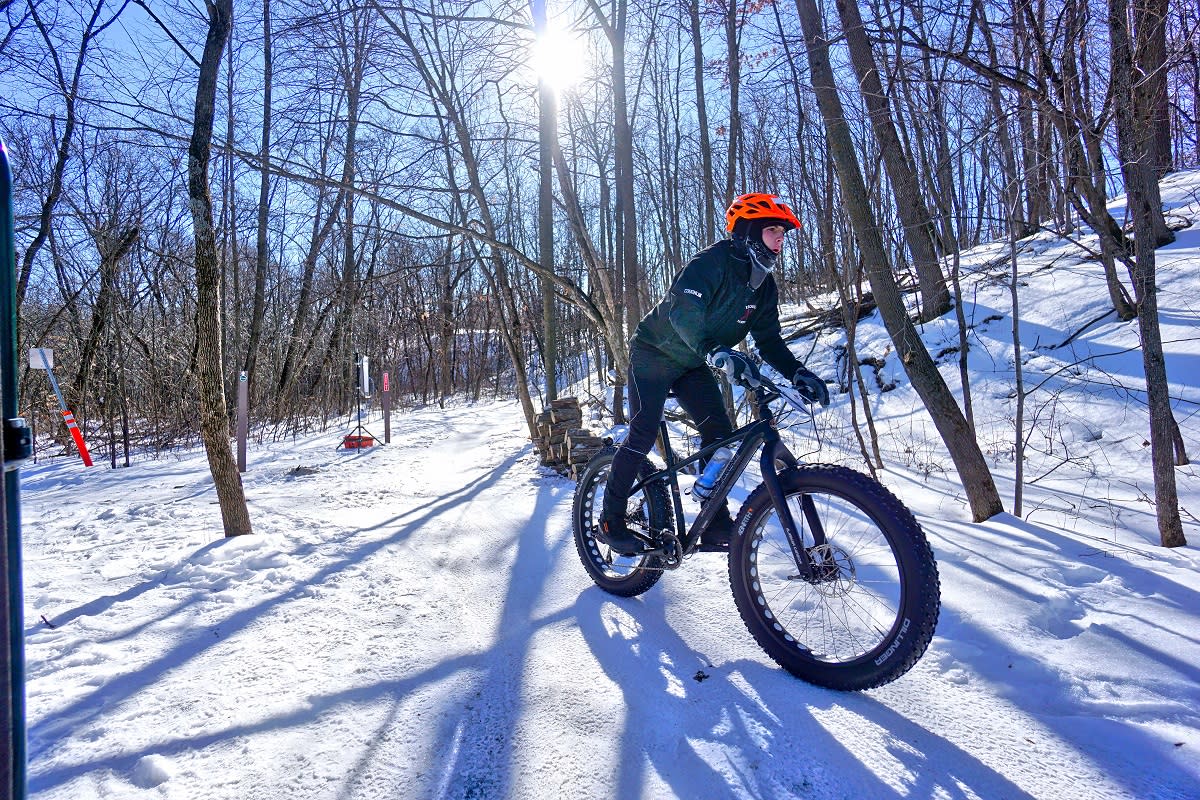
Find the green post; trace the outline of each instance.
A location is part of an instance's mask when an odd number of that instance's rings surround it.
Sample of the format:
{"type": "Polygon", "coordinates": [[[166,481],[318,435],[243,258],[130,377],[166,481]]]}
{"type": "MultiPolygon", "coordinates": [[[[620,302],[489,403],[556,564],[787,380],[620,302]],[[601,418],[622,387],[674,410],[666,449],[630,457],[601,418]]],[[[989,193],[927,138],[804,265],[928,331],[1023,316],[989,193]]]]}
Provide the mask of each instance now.
{"type": "Polygon", "coordinates": [[[3,431],[3,500],[2,507],[4,547],[0,551],[0,593],[4,606],[3,623],[4,644],[0,657],[0,680],[3,684],[3,697],[0,701],[0,719],[5,735],[5,748],[0,760],[0,799],[23,800],[26,792],[26,758],[23,623],[23,602],[21,557],[18,468],[31,452],[29,430],[18,416],[16,317],[16,261],[13,240],[11,177],[6,149],[0,140],[0,384],[3,431]]]}

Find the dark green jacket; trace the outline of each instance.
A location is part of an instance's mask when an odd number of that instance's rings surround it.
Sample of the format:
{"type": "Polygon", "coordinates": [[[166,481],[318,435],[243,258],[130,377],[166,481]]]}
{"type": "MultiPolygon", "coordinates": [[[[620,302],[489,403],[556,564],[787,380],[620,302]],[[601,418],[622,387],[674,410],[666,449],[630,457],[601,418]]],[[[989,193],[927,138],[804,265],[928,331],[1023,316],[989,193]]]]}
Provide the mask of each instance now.
{"type": "Polygon", "coordinates": [[[765,361],[789,379],[802,366],[782,340],[778,315],[778,290],[773,275],[768,274],[756,290],[750,285],[751,267],[748,256],[738,251],[731,239],[724,239],[699,252],[677,276],[665,298],[642,319],[630,343],[660,352],[685,369],[704,366],[706,354],[718,346],[733,347],[750,334],[765,361]]]}

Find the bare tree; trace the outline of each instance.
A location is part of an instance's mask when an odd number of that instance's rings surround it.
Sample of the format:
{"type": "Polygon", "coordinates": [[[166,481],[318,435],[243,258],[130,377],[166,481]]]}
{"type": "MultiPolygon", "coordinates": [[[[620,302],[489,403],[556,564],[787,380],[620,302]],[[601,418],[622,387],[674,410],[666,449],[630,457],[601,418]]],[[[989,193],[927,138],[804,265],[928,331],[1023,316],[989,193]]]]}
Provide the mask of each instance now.
{"type": "Polygon", "coordinates": [[[866,266],[866,271],[879,309],[904,368],[931,416],[958,470],[975,521],[983,521],[1004,510],[990,471],[971,430],[907,314],[870,207],[857,156],[835,83],[821,17],[815,0],[795,0],[807,47],[810,73],[842,193],[866,266]]]}
{"type": "MultiPolygon", "coordinates": [[[[458,77],[447,64],[429,60],[424,44],[432,39],[436,50],[437,33],[429,28],[425,20],[405,12],[395,17],[379,11],[406,48],[406,56],[421,79],[429,98],[434,104],[434,114],[439,123],[447,175],[454,189],[456,164],[461,164],[467,178],[462,191],[451,192],[454,216],[465,224],[469,216],[464,194],[471,200],[474,212],[478,214],[484,234],[489,241],[499,241],[499,229],[488,200],[475,140],[466,117],[466,104],[458,89],[458,77]]],[[[531,434],[536,432],[535,414],[526,377],[526,352],[519,332],[519,312],[504,253],[493,246],[486,255],[476,249],[476,256],[487,275],[498,300],[502,323],[500,333],[509,351],[516,374],[516,388],[531,434]]],[[[479,243],[472,238],[470,246],[478,249],[479,243]]]]}
{"type": "MultiPolygon", "coordinates": [[[[1153,168],[1156,179],[1165,176],[1173,168],[1171,123],[1168,90],[1168,15],[1170,11],[1168,0],[1154,0],[1145,3],[1138,15],[1145,29],[1137,31],[1143,72],[1139,73],[1145,83],[1139,90],[1145,92],[1148,105],[1153,168]]],[[[1164,231],[1159,228],[1154,231],[1159,244],[1163,244],[1162,238],[1164,231]]],[[[1156,217],[1151,223],[1158,224],[1156,217]]]]}
{"type": "MultiPolygon", "coordinates": [[[[299,108],[280,108],[280,115],[297,121],[292,134],[297,140],[288,147],[310,153],[312,179],[305,182],[312,192],[305,207],[307,234],[296,233],[297,240],[305,236],[294,301],[283,349],[283,356],[276,373],[272,417],[277,423],[289,414],[300,393],[311,386],[302,385],[301,376],[322,334],[321,328],[328,313],[328,305],[322,307],[323,290],[317,272],[335,240],[337,226],[352,191],[354,163],[344,150],[348,129],[357,125],[357,115],[349,113],[349,98],[346,47],[328,43],[331,34],[325,30],[330,21],[322,14],[314,18],[302,15],[289,25],[300,41],[296,44],[299,53],[336,51],[342,59],[331,65],[312,64],[305,58],[294,68],[303,76],[289,88],[295,97],[304,98],[299,108]]],[[[295,181],[301,176],[272,164],[270,172],[295,181]]],[[[302,191],[294,188],[282,195],[286,200],[294,197],[302,191]]],[[[337,372],[338,378],[344,381],[344,371],[337,372]]]]}
{"type": "Polygon", "coordinates": [[[626,42],[629,8],[628,0],[614,0],[611,15],[605,13],[596,0],[587,0],[609,43],[611,49],[614,134],[614,153],[617,213],[617,229],[620,246],[618,261],[622,278],[626,331],[630,335],[642,316],[641,292],[642,278],[638,258],[638,220],[635,206],[633,141],[626,73],[626,42]]]}
{"type": "MultiPolygon", "coordinates": [[[[1014,43],[1019,49],[1012,64],[998,64],[983,3],[972,6],[973,19],[983,33],[984,52],[976,55],[965,49],[944,50],[919,37],[910,41],[916,47],[956,61],[991,82],[1005,86],[1018,94],[1017,113],[1024,157],[1022,182],[1026,189],[1028,226],[1045,218],[1050,202],[1049,171],[1060,161],[1066,166],[1059,193],[1099,237],[1108,293],[1115,309],[1122,318],[1131,319],[1134,312],[1128,294],[1116,274],[1116,262],[1128,260],[1128,242],[1123,230],[1107,209],[1106,156],[1103,150],[1104,127],[1109,110],[1096,111],[1094,60],[1091,56],[1087,9],[1080,0],[1068,0],[1051,28],[1046,20],[1044,7],[1024,3],[1013,10],[1014,43]],[[1054,153],[1047,137],[1056,133],[1062,151],[1054,153]],[[1042,131],[1042,124],[1051,124],[1053,131],[1042,131]]],[[[1059,230],[1066,233],[1065,213],[1059,212],[1059,230]]]]}
{"type": "MultiPolygon", "coordinates": [[[[1131,23],[1129,0],[1109,0],[1109,21],[1117,127],[1122,169],[1134,221],[1135,259],[1130,269],[1138,308],[1138,318],[1150,413],[1150,437],[1158,524],[1162,546],[1175,547],[1186,545],[1179,511],[1174,466],[1175,425],[1172,413],[1158,315],[1155,276],[1155,217],[1162,216],[1158,201],[1155,141],[1156,89],[1145,81],[1133,82],[1133,74],[1146,76],[1153,68],[1155,29],[1165,24],[1164,8],[1153,0],[1133,0],[1131,23]]],[[[1186,454],[1177,463],[1186,463],[1186,454]]]]}
{"type": "Polygon", "coordinates": [[[622,317],[623,303],[614,271],[605,264],[600,249],[589,230],[587,220],[576,190],[576,182],[557,139],[552,144],[552,153],[563,203],[571,231],[579,248],[579,255],[585,266],[589,286],[596,287],[587,297],[592,308],[582,308],[602,334],[615,379],[614,417],[617,423],[624,423],[623,388],[627,379],[629,358],[626,335],[622,317]]]}
{"type": "Polygon", "coordinates": [[[250,318],[250,328],[243,365],[252,389],[258,383],[256,374],[266,308],[266,281],[270,260],[270,246],[268,232],[271,190],[270,183],[272,93],[273,67],[271,9],[271,0],[263,0],[263,103],[260,146],[259,189],[257,213],[254,290],[250,318]]]}
{"type": "Polygon", "coordinates": [[[712,147],[709,125],[704,72],[704,60],[703,39],[700,12],[700,0],[687,0],[690,36],[693,49],[693,59],[692,63],[701,161],[701,197],[703,205],[703,220],[702,236],[705,243],[712,241],[717,235],[716,204],[714,174],[711,151],[712,147]]]}
{"type": "Polygon", "coordinates": [[[729,89],[729,124],[727,134],[726,175],[724,194],[721,201],[725,207],[729,206],[737,194],[737,167],[742,125],[740,99],[741,83],[741,35],[742,29],[740,12],[743,4],[736,0],[722,0],[720,7],[723,12],[723,27],[725,36],[727,81],[729,89]]]}
{"type": "Polygon", "coordinates": [[[933,248],[933,226],[915,173],[905,154],[899,138],[868,37],[856,0],[837,0],[837,7],[851,55],[851,59],[891,186],[896,208],[904,227],[905,240],[912,255],[921,295],[920,316],[923,321],[935,319],[950,309],[950,297],[945,278],[933,248]]]}
{"type": "Polygon", "coordinates": [[[1011,309],[1011,329],[1013,348],[1014,390],[1016,406],[1014,420],[1014,488],[1013,513],[1019,517],[1023,512],[1024,473],[1026,452],[1025,413],[1027,393],[1025,388],[1022,343],[1019,330],[1021,318],[1019,291],[1020,281],[1018,263],[1018,249],[1015,225],[1010,231],[1008,246],[1010,263],[1009,286],[1011,309]]]}
{"type": "MultiPolygon", "coordinates": [[[[98,259],[99,284],[95,302],[91,310],[91,321],[88,334],[83,341],[72,392],[76,398],[75,411],[78,417],[86,420],[90,385],[97,357],[115,316],[114,308],[118,302],[118,282],[122,262],[137,243],[140,233],[140,209],[131,209],[127,199],[133,195],[133,183],[119,156],[106,159],[95,159],[91,162],[106,173],[99,177],[97,188],[101,196],[99,207],[94,209],[78,208],[78,212],[95,246],[98,259]]],[[[81,200],[81,206],[89,201],[86,197],[81,200]]]]}
{"type": "Polygon", "coordinates": [[[31,17],[32,3],[14,20],[8,10],[20,0],[0,0],[0,13],[5,15],[7,28],[0,37],[0,54],[4,53],[15,36],[22,27],[31,17]]]}
{"type": "Polygon", "coordinates": [[[1200,69],[1200,10],[1185,3],[1176,3],[1169,16],[1168,29],[1168,49],[1173,67],[1168,73],[1168,104],[1171,114],[1172,153],[1176,168],[1200,166],[1200,69]]]}
{"type": "Polygon", "coordinates": [[[52,38],[49,27],[40,14],[36,3],[30,3],[29,12],[46,46],[51,62],[55,85],[63,100],[64,117],[49,185],[39,213],[37,232],[24,254],[18,277],[16,300],[18,310],[24,300],[35,259],[49,236],[53,213],[63,191],[63,180],[77,123],[77,109],[83,72],[89,50],[97,37],[117,20],[130,0],[125,0],[107,19],[103,19],[107,0],[97,0],[86,21],[75,53],[73,64],[65,64],[60,56],[58,47],[52,38]]]}
{"type": "Polygon", "coordinates": [[[196,361],[200,406],[201,431],[221,511],[225,536],[249,534],[252,530],[241,479],[230,445],[228,412],[224,393],[222,344],[221,275],[209,182],[209,173],[217,81],[221,57],[230,31],[233,7],[232,0],[210,0],[207,4],[208,30],[197,83],[193,128],[188,150],[187,186],[195,240],[194,260],[197,296],[196,317],[197,354],[196,361]]]}
{"type": "MultiPolygon", "coordinates": [[[[557,136],[557,97],[545,74],[538,77],[539,127],[538,169],[539,177],[538,208],[538,241],[539,263],[544,271],[554,270],[553,179],[552,139],[557,136]]],[[[557,400],[558,357],[558,331],[553,282],[543,280],[541,296],[543,324],[543,355],[546,401],[557,400]]],[[[533,0],[532,6],[535,35],[540,38],[546,37],[548,32],[546,0],[533,0]]]]}

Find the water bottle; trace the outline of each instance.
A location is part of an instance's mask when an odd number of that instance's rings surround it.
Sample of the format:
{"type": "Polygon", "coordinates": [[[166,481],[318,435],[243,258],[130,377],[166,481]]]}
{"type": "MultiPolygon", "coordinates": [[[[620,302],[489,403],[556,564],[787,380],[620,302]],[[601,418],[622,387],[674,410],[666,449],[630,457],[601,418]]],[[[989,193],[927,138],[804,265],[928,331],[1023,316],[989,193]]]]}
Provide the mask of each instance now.
{"type": "Polygon", "coordinates": [[[708,498],[726,464],[732,459],[733,453],[729,448],[723,447],[714,452],[702,474],[696,481],[691,492],[695,498],[702,501],[708,498]]]}

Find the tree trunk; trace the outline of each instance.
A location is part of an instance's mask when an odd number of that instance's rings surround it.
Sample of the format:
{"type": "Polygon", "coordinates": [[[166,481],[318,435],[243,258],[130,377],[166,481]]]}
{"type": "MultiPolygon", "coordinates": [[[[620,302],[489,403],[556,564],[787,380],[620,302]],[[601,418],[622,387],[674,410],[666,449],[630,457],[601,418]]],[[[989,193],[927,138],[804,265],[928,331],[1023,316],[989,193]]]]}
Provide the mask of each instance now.
{"type": "Polygon", "coordinates": [[[1025,407],[1027,394],[1024,383],[1022,344],[1019,327],[1020,322],[1018,249],[1016,236],[1010,233],[1009,240],[1010,275],[1011,329],[1013,348],[1015,400],[1016,404],[1014,422],[1015,433],[1014,446],[1014,487],[1013,514],[1020,517],[1023,513],[1024,466],[1026,443],[1024,420],[1025,407]]]}
{"type": "MultiPolygon", "coordinates": [[[[1146,14],[1143,18],[1148,28],[1137,32],[1145,58],[1144,87],[1151,117],[1151,162],[1156,178],[1161,178],[1172,170],[1173,162],[1168,85],[1168,72],[1171,68],[1168,61],[1167,26],[1169,7],[1169,0],[1149,0],[1144,5],[1146,14]]],[[[1167,243],[1159,240],[1159,245],[1167,243]]]]}
{"type": "Polygon", "coordinates": [[[635,203],[634,150],[628,99],[625,62],[625,40],[628,0],[616,0],[615,21],[607,27],[612,51],[614,119],[614,152],[620,255],[622,269],[627,336],[631,336],[642,315],[641,289],[643,284],[638,256],[638,227],[635,203]]]}
{"type": "Polygon", "coordinates": [[[891,186],[897,211],[904,228],[906,241],[913,260],[921,296],[920,317],[923,322],[935,319],[950,309],[950,297],[944,274],[934,251],[932,238],[933,228],[916,175],[906,157],[897,132],[856,0],[837,0],[836,4],[850,51],[853,66],[891,186]]]}
{"type": "Polygon", "coordinates": [[[1169,118],[1167,99],[1167,71],[1166,33],[1168,6],[1167,0],[1133,0],[1133,44],[1136,75],[1141,78],[1133,82],[1131,88],[1140,117],[1137,123],[1146,130],[1142,135],[1147,139],[1144,149],[1147,173],[1154,179],[1143,181],[1148,219],[1155,246],[1162,246],[1173,242],[1176,236],[1167,226],[1162,208],[1158,178],[1169,172],[1171,165],[1169,118]]]}
{"type": "MultiPolygon", "coordinates": [[[[1131,43],[1128,1],[1109,0],[1109,18],[1114,104],[1121,166],[1134,223],[1134,262],[1130,269],[1137,306],[1150,418],[1151,455],[1155,487],[1155,504],[1161,544],[1167,548],[1186,545],[1180,516],[1174,466],[1173,419],[1157,309],[1155,278],[1155,259],[1154,216],[1159,214],[1156,170],[1153,160],[1153,102],[1149,94],[1132,82],[1132,75],[1144,72],[1148,65],[1139,60],[1146,52],[1131,43]]],[[[1153,25],[1154,0],[1135,0],[1133,7],[1133,29],[1139,36],[1153,25]]]]}
{"type": "MultiPolygon", "coordinates": [[[[222,202],[218,228],[224,234],[221,255],[223,274],[222,278],[223,326],[224,340],[222,344],[223,352],[231,353],[231,363],[239,364],[243,350],[243,324],[239,312],[244,306],[241,279],[241,260],[239,255],[237,202],[234,163],[235,121],[234,87],[233,34],[232,21],[225,49],[226,66],[225,83],[225,138],[223,144],[222,202]]],[[[236,382],[230,374],[225,396],[236,395],[236,382]]]]}
{"type": "Polygon", "coordinates": [[[207,4],[209,26],[198,77],[193,128],[188,151],[188,194],[195,240],[197,372],[200,406],[201,437],[204,442],[221,512],[225,536],[249,534],[252,530],[241,479],[230,444],[229,423],[223,381],[221,290],[220,266],[213,222],[212,200],[208,181],[217,79],[221,56],[232,22],[232,0],[214,0],[207,4]]]}
{"type": "Polygon", "coordinates": [[[852,138],[837,91],[820,14],[815,0],[795,0],[805,38],[813,87],[826,129],[829,148],[836,167],[843,198],[862,251],[874,297],[904,368],[930,414],[952,457],[967,495],[974,521],[983,521],[1004,510],[994,482],[978,444],[931,357],[921,344],[919,335],[906,311],[872,212],[852,138]]]}
{"type": "MultiPolygon", "coordinates": [[[[539,126],[539,152],[538,239],[539,264],[547,272],[554,271],[553,186],[552,140],[557,134],[557,103],[554,90],[543,75],[538,82],[539,126]]],[[[554,286],[550,280],[540,279],[543,325],[543,339],[542,358],[545,377],[546,402],[557,399],[557,347],[558,333],[554,286]]],[[[547,33],[546,0],[535,0],[532,4],[535,34],[543,38],[547,33]]]]}
{"type": "MultiPolygon", "coordinates": [[[[736,0],[725,0],[725,16],[726,56],[730,97],[730,113],[727,148],[726,178],[724,204],[729,207],[737,193],[737,157],[741,127],[739,102],[740,90],[740,48],[739,37],[740,29],[738,17],[741,4],[736,0]]],[[[762,191],[762,189],[752,189],[747,186],[744,191],[762,191]]]]}
{"type": "MultiPolygon", "coordinates": [[[[1050,157],[1046,136],[1038,133],[1044,130],[1043,121],[1037,111],[1031,91],[1020,91],[1018,95],[1018,119],[1020,134],[1023,172],[1025,176],[1027,235],[1036,232],[1042,224],[1050,220],[1050,192],[1046,177],[1046,163],[1050,157]]],[[[1039,68],[1032,46],[1033,39],[1027,29],[1027,18],[1020,8],[1013,8],[1013,37],[1017,67],[1031,74],[1039,68]]],[[[1044,16],[1044,8],[1038,6],[1037,14],[1044,16]]],[[[1035,24],[1042,25],[1040,17],[1034,18],[1035,24]]]]}
{"type": "Polygon", "coordinates": [[[256,261],[250,328],[243,368],[247,375],[252,399],[256,380],[255,373],[262,335],[266,299],[265,295],[266,281],[270,258],[268,234],[270,187],[270,145],[272,86],[271,0],[263,0],[263,31],[264,35],[263,66],[264,83],[263,90],[263,114],[260,144],[260,181],[257,216],[256,261]]]}
{"type": "Polygon", "coordinates": [[[693,52],[693,68],[696,93],[697,121],[701,161],[701,196],[704,206],[702,218],[703,226],[703,240],[706,244],[713,241],[717,236],[715,189],[711,149],[711,141],[705,94],[704,59],[702,32],[699,13],[700,5],[699,0],[690,0],[688,5],[691,37],[693,52]]]}

